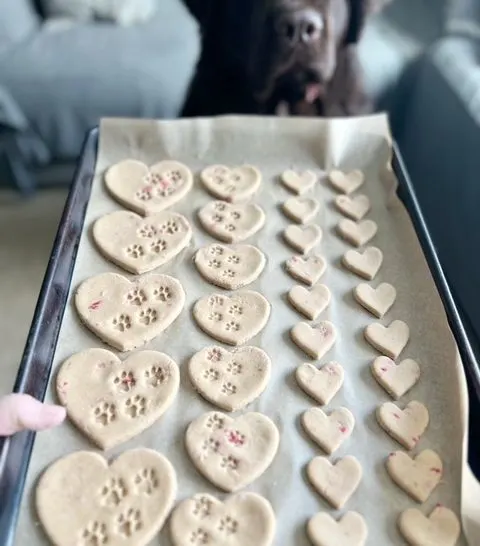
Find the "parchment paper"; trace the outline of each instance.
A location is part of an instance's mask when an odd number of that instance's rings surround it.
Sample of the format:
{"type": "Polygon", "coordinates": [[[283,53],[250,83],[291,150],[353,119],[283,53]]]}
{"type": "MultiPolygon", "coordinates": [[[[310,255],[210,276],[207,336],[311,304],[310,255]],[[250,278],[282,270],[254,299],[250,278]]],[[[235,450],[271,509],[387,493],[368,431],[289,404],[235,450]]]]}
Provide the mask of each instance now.
{"type": "MultiPolygon", "coordinates": [[[[335,194],[323,180],[313,191],[322,206],[316,221],[325,232],[319,250],[329,263],[322,281],[330,287],[334,299],[322,318],[334,322],[340,336],[334,348],[320,363],[335,360],[345,366],[345,384],[328,408],[347,406],[357,418],[353,436],[338,450],[333,459],[353,453],[360,461],[365,472],[361,485],[342,512],[334,512],[307,484],[304,466],[321,451],[303,434],[298,416],[315,403],[299,389],[293,376],[296,366],[310,360],[290,342],[289,329],[303,318],[286,303],[286,293],[296,283],[284,271],[283,262],[293,254],[281,239],[281,232],[289,223],[278,207],[291,195],[278,181],[278,175],[287,168],[320,170],[334,168],[364,170],[367,180],[362,190],[373,201],[369,217],[377,222],[380,230],[372,243],[384,252],[384,263],[373,285],[386,281],[398,288],[397,302],[381,323],[401,318],[411,326],[411,340],[402,356],[418,359],[422,372],[420,383],[400,401],[402,405],[414,399],[424,402],[430,411],[430,424],[416,451],[431,447],[441,455],[445,468],[443,481],[421,509],[428,514],[439,501],[461,514],[463,477],[464,500],[472,497],[471,482],[466,472],[465,453],[467,402],[464,375],[446,317],[407,213],[394,193],[395,181],[387,166],[391,154],[388,121],[383,115],[366,118],[334,121],[268,118],[230,118],[170,121],[103,120],[96,174],[71,288],[72,293],[85,278],[107,271],[123,272],[100,255],[91,241],[91,224],[100,216],[121,208],[105,191],[102,178],[105,168],[125,158],[135,158],[150,164],[169,157],[187,163],[195,172],[212,163],[238,164],[251,163],[259,167],[264,175],[261,191],[253,199],[266,211],[267,223],[263,230],[249,240],[268,255],[268,263],[262,276],[248,288],[262,292],[271,303],[273,311],[266,329],[250,343],[264,348],[273,360],[273,372],[267,391],[247,410],[263,412],[274,420],[282,435],[279,451],[268,471],[247,489],[264,495],[272,503],[278,522],[275,544],[279,546],[306,546],[305,521],[322,509],[336,516],[349,509],[363,513],[369,528],[368,545],[379,546],[405,544],[396,529],[396,519],[402,510],[417,505],[391,482],[383,465],[389,452],[401,448],[376,424],[375,408],[390,398],[375,382],[368,367],[377,354],[363,339],[363,329],[374,319],[353,300],[352,290],[361,280],[344,270],[338,261],[349,246],[333,232],[341,216],[331,205],[335,194]]],[[[183,441],[185,429],[192,419],[214,408],[195,392],[187,377],[187,361],[197,351],[214,342],[194,325],[190,308],[199,297],[220,291],[203,280],[192,263],[194,250],[213,241],[198,224],[195,212],[211,199],[197,179],[193,192],[173,209],[189,217],[195,233],[190,247],[161,270],[180,279],[188,295],[185,309],[173,326],[146,347],[168,353],[181,367],[181,389],[175,402],[162,419],[141,435],[107,453],[110,459],[124,450],[141,445],[163,452],[175,466],[179,483],[178,501],[199,491],[226,497],[198,474],[186,454],[183,441]]],[[[17,538],[19,546],[47,544],[32,507],[34,485],[41,471],[58,458],[79,449],[96,449],[68,421],[58,429],[38,435],[29,472],[17,538]]],[[[63,321],[54,363],[54,371],[72,353],[104,344],[79,323],[70,297],[63,321]]],[[[171,545],[167,526],[152,544],[171,545]]],[[[478,526],[478,517],[464,505],[464,517],[478,526]]],[[[470,545],[480,545],[480,538],[471,536],[470,545]]],[[[53,385],[46,398],[55,399],[53,385]]],[[[467,544],[463,536],[459,544],[467,544]]]]}

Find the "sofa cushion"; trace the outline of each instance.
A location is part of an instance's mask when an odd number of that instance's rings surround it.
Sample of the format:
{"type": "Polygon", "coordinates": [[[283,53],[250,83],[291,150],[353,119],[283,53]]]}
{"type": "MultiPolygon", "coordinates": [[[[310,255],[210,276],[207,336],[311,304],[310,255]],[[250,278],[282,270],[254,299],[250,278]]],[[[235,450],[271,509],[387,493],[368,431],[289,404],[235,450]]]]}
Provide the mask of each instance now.
{"type": "Polygon", "coordinates": [[[34,8],[30,0],[2,0],[0,20],[0,54],[4,52],[10,47],[27,38],[33,34],[40,24],[39,17],[34,8]]]}

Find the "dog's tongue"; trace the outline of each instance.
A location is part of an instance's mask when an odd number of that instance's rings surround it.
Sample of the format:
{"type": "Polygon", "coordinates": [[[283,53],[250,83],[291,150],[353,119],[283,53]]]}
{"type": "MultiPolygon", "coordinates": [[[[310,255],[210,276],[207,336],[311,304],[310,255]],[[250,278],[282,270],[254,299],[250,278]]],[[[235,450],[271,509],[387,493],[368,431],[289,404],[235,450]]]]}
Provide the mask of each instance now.
{"type": "Polygon", "coordinates": [[[315,102],[319,97],[322,91],[322,87],[321,84],[317,83],[310,83],[306,85],[305,97],[305,101],[309,104],[311,104],[315,102]]]}

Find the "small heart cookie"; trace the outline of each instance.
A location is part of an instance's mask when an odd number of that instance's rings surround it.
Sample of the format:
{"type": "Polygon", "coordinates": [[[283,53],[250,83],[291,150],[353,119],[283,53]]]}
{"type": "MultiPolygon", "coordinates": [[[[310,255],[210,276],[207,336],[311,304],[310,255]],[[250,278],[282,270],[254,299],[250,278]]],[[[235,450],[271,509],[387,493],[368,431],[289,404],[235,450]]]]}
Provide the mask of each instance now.
{"type": "Polygon", "coordinates": [[[383,317],[393,305],[396,299],[396,290],[390,283],[382,283],[376,289],[365,283],[363,283],[354,288],[354,297],[361,305],[375,316],[379,318],[383,317]]]}
{"type": "Polygon", "coordinates": [[[121,275],[110,273],[104,273],[88,279],[78,287],[75,297],[75,305],[80,318],[85,325],[102,340],[120,351],[128,351],[136,348],[155,338],[167,328],[181,314],[185,301],[185,293],[179,281],[170,276],[157,274],[148,274],[130,281],[121,275]]]}
{"type": "Polygon", "coordinates": [[[241,245],[227,246],[215,243],[199,250],[196,254],[194,260],[196,266],[200,273],[206,280],[215,285],[228,290],[235,290],[243,287],[251,283],[257,279],[264,269],[266,262],[265,255],[256,247],[249,245],[241,245]]]}
{"type": "Polygon", "coordinates": [[[399,320],[395,320],[386,327],[378,323],[371,324],[366,327],[364,333],[365,339],[377,350],[387,356],[396,360],[408,343],[410,333],[408,325],[404,322],[399,320]]]}
{"type": "Polygon", "coordinates": [[[305,171],[301,173],[296,172],[291,170],[287,170],[282,174],[281,179],[285,187],[286,187],[293,192],[299,195],[303,194],[314,187],[314,186],[317,181],[317,177],[315,173],[311,171],[305,171]]]}
{"type": "Polygon", "coordinates": [[[172,403],[178,391],[179,385],[179,372],[177,364],[165,354],[153,351],[146,351],[135,353],[123,362],[112,352],[102,349],[89,349],[74,355],[64,362],[59,371],[56,382],[57,395],[61,403],[66,407],[68,416],[82,432],[103,449],[108,449],[130,439],[149,427],[162,416],[172,403]]]}
{"type": "Polygon", "coordinates": [[[204,206],[198,213],[198,217],[200,222],[204,228],[209,234],[222,241],[229,243],[235,243],[240,242],[252,236],[264,226],[265,220],[265,215],[262,209],[255,204],[240,204],[234,205],[220,201],[213,201],[204,206]]]}
{"type": "Polygon", "coordinates": [[[257,191],[261,183],[262,177],[260,172],[255,166],[247,165],[231,168],[221,165],[214,165],[204,169],[201,173],[200,177],[206,189],[213,195],[218,198],[231,202],[236,202],[248,199],[257,191]]]}
{"type": "Polygon", "coordinates": [[[367,280],[372,280],[378,272],[383,262],[383,253],[377,247],[367,247],[363,253],[354,250],[350,250],[345,253],[342,260],[343,265],[352,272],[367,280]]]}
{"type": "Polygon", "coordinates": [[[368,534],[368,529],[364,519],[358,512],[349,511],[337,521],[326,513],[320,513],[310,519],[307,525],[307,533],[314,546],[364,546],[366,542],[368,534]]]}
{"type": "Polygon", "coordinates": [[[194,420],[188,427],[186,434],[186,449],[193,463],[199,472],[212,483],[221,489],[228,492],[234,492],[250,484],[263,474],[273,461],[279,445],[279,433],[277,427],[268,417],[259,413],[246,413],[234,419],[220,412],[210,412],[194,420]]]}
{"type": "Polygon", "coordinates": [[[326,269],[326,261],[320,256],[314,256],[304,257],[294,256],[285,262],[285,267],[290,276],[299,281],[303,282],[312,287],[323,275],[326,269]]]}
{"type": "Polygon", "coordinates": [[[312,326],[305,322],[298,323],[291,331],[291,337],[294,343],[308,355],[317,360],[322,358],[333,346],[336,340],[336,331],[334,325],[328,321],[324,321],[312,326]]]}
{"type": "Polygon", "coordinates": [[[418,381],[420,377],[420,368],[417,362],[412,359],[405,359],[397,365],[392,359],[382,356],[375,359],[371,366],[372,373],[379,384],[395,399],[399,399],[411,389],[418,381]]]}
{"type": "Polygon", "coordinates": [[[292,220],[301,224],[307,223],[314,219],[318,212],[320,206],[318,201],[312,198],[298,198],[292,197],[285,202],[282,207],[285,215],[292,220]]]}
{"type": "Polygon", "coordinates": [[[335,200],[335,204],[337,208],[341,213],[350,218],[357,221],[362,220],[370,210],[371,206],[369,198],[364,195],[359,195],[354,197],[350,197],[346,195],[338,195],[335,200]]]}
{"type": "Polygon", "coordinates": [[[333,170],[329,173],[328,177],[330,184],[338,191],[347,195],[353,193],[363,185],[365,178],[363,172],[359,170],[354,170],[349,173],[345,173],[339,170],[333,170]]]}
{"type": "Polygon", "coordinates": [[[408,509],[401,514],[398,521],[398,526],[401,533],[410,546],[455,546],[461,533],[461,529],[459,521],[454,512],[447,508],[438,504],[427,518],[418,509],[408,509]]]}
{"type": "Polygon", "coordinates": [[[342,219],[337,225],[337,231],[344,240],[357,247],[362,246],[367,243],[376,235],[378,228],[377,224],[371,220],[365,220],[358,222],[348,219],[342,219]]]}
{"type": "Polygon", "coordinates": [[[297,285],[290,290],[288,294],[288,300],[295,309],[311,320],[315,320],[328,306],[331,300],[331,293],[327,286],[321,284],[317,284],[312,289],[308,289],[302,286],[297,285]]]}
{"type": "Polygon", "coordinates": [[[355,425],[355,420],[353,414],[347,409],[343,407],[331,412],[327,415],[321,408],[311,408],[302,414],[302,424],[305,431],[311,439],[321,447],[327,454],[331,454],[337,450],[340,446],[352,433],[355,425]]]}
{"type": "Polygon", "coordinates": [[[163,161],[150,167],[139,161],[128,159],[110,167],[105,174],[105,184],[111,195],[120,203],[130,209],[144,216],[160,212],[173,205],[185,197],[193,185],[193,176],[190,170],[184,165],[175,161],[163,161]]]}
{"type": "Polygon", "coordinates": [[[307,467],[307,476],[310,482],[317,492],[321,495],[336,509],[341,509],[357,489],[362,477],[362,467],[356,458],[352,456],[347,456],[333,464],[325,457],[318,456],[311,460],[307,467]]]}
{"type": "Polygon", "coordinates": [[[378,408],[376,414],[378,422],[383,429],[394,439],[409,450],[413,449],[419,441],[421,436],[425,431],[429,422],[429,414],[427,409],[421,402],[413,401],[408,403],[403,411],[396,404],[389,402],[385,403],[378,408]]]}
{"type": "Polygon", "coordinates": [[[394,482],[417,502],[422,503],[428,499],[435,488],[441,482],[443,471],[443,464],[438,454],[428,449],[421,452],[413,459],[407,454],[401,451],[397,451],[390,454],[386,462],[386,469],[394,482]]]}
{"type": "Polygon", "coordinates": [[[341,365],[335,362],[331,362],[319,369],[309,363],[305,363],[297,367],[296,372],[296,378],[297,382],[304,392],[308,394],[322,405],[328,404],[340,389],[344,380],[344,371],[341,365]]]}
{"type": "Polygon", "coordinates": [[[190,242],[192,235],[192,230],[186,218],[182,215],[166,211],[143,218],[132,212],[124,211],[118,211],[101,217],[93,226],[93,238],[99,249],[105,257],[129,272],[136,274],[140,274],[150,271],[167,263],[180,253],[190,242]]]}
{"type": "Polygon", "coordinates": [[[265,327],[270,315],[271,307],[268,301],[259,293],[252,291],[241,291],[231,296],[217,294],[205,297],[197,301],[193,310],[193,315],[197,323],[202,330],[219,341],[232,345],[242,345],[257,334],[265,327]]]}
{"type": "Polygon", "coordinates": [[[291,225],[284,230],[284,240],[294,249],[305,254],[306,254],[316,246],[322,240],[322,231],[320,227],[315,224],[311,224],[304,226],[291,225]]]}
{"type": "Polygon", "coordinates": [[[275,515],[269,502],[264,498],[256,494],[248,492],[231,496],[224,503],[209,494],[198,494],[180,503],[173,512],[170,521],[170,530],[174,546],[192,546],[192,544],[207,544],[211,546],[224,546],[228,544],[236,544],[240,546],[271,546],[275,532],[275,515]]]}
{"type": "Polygon", "coordinates": [[[231,411],[236,411],[243,408],[254,400],[263,392],[267,385],[270,377],[271,363],[270,359],[264,351],[255,347],[244,347],[230,351],[218,346],[212,346],[204,349],[193,356],[189,363],[189,372],[190,378],[195,388],[203,397],[224,410],[231,411]]]}

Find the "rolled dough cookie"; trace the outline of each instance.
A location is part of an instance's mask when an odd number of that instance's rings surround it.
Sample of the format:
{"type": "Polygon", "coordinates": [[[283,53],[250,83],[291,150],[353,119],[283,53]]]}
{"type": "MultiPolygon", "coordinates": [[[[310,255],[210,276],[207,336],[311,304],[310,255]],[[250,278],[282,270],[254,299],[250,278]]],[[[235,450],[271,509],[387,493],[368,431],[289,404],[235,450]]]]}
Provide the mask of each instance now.
{"type": "Polygon", "coordinates": [[[367,280],[372,280],[376,276],[383,262],[383,254],[377,247],[367,247],[362,253],[354,250],[350,250],[345,253],[342,260],[343,265],[348,269],[359,276],[367,280]]]}
{"type": "Polygon", "coordinates": [[[322,405],[329,404],[340,389],[344,380],[344,371],[341,365],[335,362],[331,362],[318,369],[310,363],[305,363],[296,368],[296,378],[297,382],[304,392],[305,392],[322,405]]]}
{"type": "Polygon", "coordinates": [[[78,451],[54,462],[41,476],[37,486],[35,500],[37,512],[42,525],[50,541],[57,546],[117,544],[128,546],[146,546],[161,529],[174,503],[177,486],[174,468],[164,456],[152,450],[142,448],[124,452],[111,465],[99,454],[87,451],[78,451]]]}
{"type": "Polygon", "coordinates": [[[318,212],[320,207],[319,203],[316,199],[310,198],[293,197],[284,202],[282,209],[285,215],[292,220],[301,224],[307,223],[314,219],[318,212]]]}
{"type": "Polygon", "coordinates": [[[265,222],[265,215],[263,210],[256,204],[239,204],[235,205],[220,201],[213,201],[204,206],[198,213],[198,217],[201,224],[208,233],[219,240],[229,243],[237,243],[245,240],[253,235],[263,227],[265,222]]]}
{"type": "Polygon", "coordinates": [[[411,401],[406,406],[404,410],[400,409],[396,404],[389,402],[382,404],[377,410],[377,420],[381,427],[394,439],[410,451],[417,445],[429,422],[429,414],[427,409],[422,403],[415,401],[411,401]]]}
{"type": "Polygon", "coordinates": [[[331,170],[328,176],[329,181],[333,188],[340,192],[348,195],[354,192],[362,186],[364,182],[365,178],[363,172],[359,170],[354,170],[348,173],[345,173],[339,170],[331,170]]]}
{"type": "Polygon", "coordinates": [[[290,290],[288,294],[288,300],[295,309],[311,320],[315,320],[328,306],[331,300],[331,293],[327,286],[321,284],[317,284],[310,290],[302,286],[297,285],[290,290]]]}
{"type": "Polygon", "coordinates": [[[408,325],[404,321],[395,320],[386,327],[378,323],[371,324],[366,327],[364,333],[365,339],[377,350],[387,356],[396,360],[408,343],[410,333],[408,325]]]}
{"type": "Polygon", "coordinates": [[[461,529],[459,521],[454,512],[447,508],[438,504],[427,518],[418,509],[408,509],[401,514],[398,521],[398,526],[401,533],[410,546],[455,546],[461,533],[461,529]]]}
{"type": "Polygon", "coordinates": [[[342,407],[327,414],[320,408],[311,408],[303,413],[301,421],[304,429],[308,436],[324,450],[328,454],[334,453],[350,436],[353,431],[355,424],[355,419],[352,413],[346,408],[342,407]]]}
{"type": "Polygon", "coordinates": [[[336,340],[336,331],[334,325],[328,321],[323,321],[315,325],[310,325],[305,322],[301,322],[291,329],[291,337],[294,343],[308,355],[317,360],[322,358],[333,346],[336,340]]]}
{"type": "Polygon", "coordinates": [[[279,445],[279,433],[277,427],[268,417],[259,413],[246,413],[234,419],[220,412],[209,412],[191,422],[186,433],[186,449],[193,463],[199,472],[212,483],[221,489],[228,492],[234,492],[250,484],[263,474],[273,461],[279,445]]]}
{"type": "Polygon", "coordinates": [[[56,389],[59,400],[66,408],[69,417],[81,431],[102,449],[107,449],[126,441],[140,433],[160,418],[171,405],[178,391],[179,385],[179,370],[175,362],[165,354],[154,351],[146,351],[135,353],[122,362],[114,353],[103,349],[89,349],[74,355],[64,362],[59,371],[56,381],[56,389]]]}
{"type": "Polygon", "coordinates": [[[213,195],[218,198],[231,202],[236,202],[248,199],[257,191],[260,186],[262,178],[260,171],[255,167],[251,165],[245,165],[232,168],[222,165],[213,165],[203,170],[200,176],[205,188],[213,195]]]}
{"type": "Polygon", "coordinates": [[[291,225],[284,230],[284,238],[288,245],[292,247],[293,249],[306,254],[318,244],[319,244],[322,238],[322,231],[320,227],[315,224],[311,224],[303,226],[291,225]]]}
{"type": "Polygon", "coordinates": [[[290,276],[299,281],[303,282],[312,287],[323,275],[326,269],[326,261],[320,256],[314,256],[304,257],[294,256],[286,261],[285,267],[290,276]]]}
{"type": "Polygon", "coordinates": [[[219,341],[232,345],[242,345],[259,333],[265,327],[270,315],[271,307],[269,303],[259,292],[244,290],[229,296],[218,294],[207,296],[197,301],[193,310],[193,315],[198,325],[203,331],[219,341]]]}
{"type": "Polygon", "coordinates": [[[239,245],[227,246],[215,243],[206,247],[202,248],[196,253],[194,261],[196,266],[200,273],[206,280],[215,285],[230,290],[235,290],[243,287],[251,283],[257,279],[264,269],[266,262],[265,255],[255,247],[250,245],[239,245]]]}
{"type": "Polygon", "coordinates": [[[362,306],[378,318],[382,318],[393,305],[396,299],[396,289],[391,284],[385,283],[380,284],[376,289],[365,283],[361,283],[354,290],[354,297],[362,306]]]}
{"type": "Polygon", "coordinates": [[[160,212],[173,205],[185,197],[193,185],[193,176],[190,170],[184,165],[175,161],[163,161],[150,167],[137,160],[128,159],[114,165],[107,170],[105,176],[105,184],[111,195],[120,203],[130,209],[144,216],[160,212]]]}
{"type": "Polygon", "coordinates": [[[364,195],[359,195],[354,197],[350,197],[346,195],[338,195],[335,200],[335,204],[337,208],[341,213],[350,218],[357,221],[362,220],[370,210],[371,206],[369,198],[364,195]]]}
{"type": "Polygon", "coordinates": [[[120,275],[112,273],[104,273],[88,279],[78,287],[75,297],[75,306],[83,323],[102,340],[121,351],[126,351],[134,349],[153,339],[165,330],[179,315],[183,308],[185,300],[185,293],[179,281],[167,275],[149,274],[131,281],[120,275]]]}
{"type": "Polygon", "coordinates": [[[101,217],[93,226],[93,237],[97,246],[105,257],[126,270],[135,274],[140,274],[150,271],[167,263],[180,253],[190,242],[192,235],[192,230],[186,218],[179,214],[166,211],[143,218],[132,212],[118,211],[101,217]]]}
{"type": "Polygon", "coordinates": [[[263,392],[267,385],[270,377],[271,365],[270,359],[264,351],[255,347],[248,347],[238,348],[230,351],[218,346],[212,346],[204,349],[194,355],[189,364],[189,372],[190,378],[195,388],[203,397],[224,410],[231,411],[236,411],[243,408],[254,400],[263,392]]]}
{"type": "Polygon", "coordinates": [[[363,220],[359,222],[355,222],[349,219],[342,219],[337,225],[337,230],[342,238],[354,246],[359,247],[364,245],[371,241],[378,231],[378,226],[373,220],[363,220]]]}
{"type": "Polygon", "coordinates": [[[417,362],[412,359],[407,359],[397,364],[388,357],[382,356],[375,359],[371,367],[373,375],[379,384],[395,399],[399,399],[411,389],[418,381],[420,377],[420,368],[417,362]]]}
{"type": "Polygon", "coordinates": [[[296,194],[301,195],[313,188],[317,181],[317,176],[314,172],[310,171],[304,171],[300,173],[291,170],[287,170],[282,174],[281,178],[283,185],[296,194]]]}
{"type": "Polygon", "coordinates": [[[337,521],[328,514],[324,512],[318,514],[309,520],[307,527],[307,533],[310,540],[314,546],[365,546],[368,534],[368,529],[364,519],[358,512],[349,511],[337,521]]]}
{"type": "Polygon", "coordinates": [[[176,507],[171,516],[170,525],[171,534],[174,546],[189,546],[197,544],[207,544],[211,546],[224,546],[228,544],[243,546],[270,546],[273,542],[275,531],[275,515],[269,502],[264,498],[254,493],[247,492],[235,495],[228,498],[224,503],[209,494],[198,494],[193,497],[182,502],[176,507]]]}

